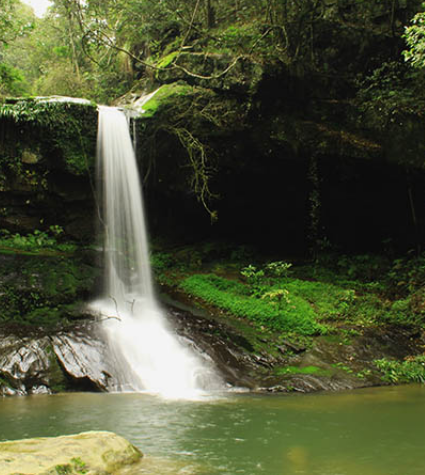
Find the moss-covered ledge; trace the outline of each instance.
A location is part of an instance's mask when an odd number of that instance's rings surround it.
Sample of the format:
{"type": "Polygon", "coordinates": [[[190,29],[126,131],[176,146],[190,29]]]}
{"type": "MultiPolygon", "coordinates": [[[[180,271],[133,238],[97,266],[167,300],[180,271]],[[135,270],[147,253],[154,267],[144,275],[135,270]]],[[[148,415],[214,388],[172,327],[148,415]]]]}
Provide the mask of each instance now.
{"type": "Polygon", "coordinates": [[[137,101],[131,105],[139,113],[138,118],[142,118],[145,119],[154,117],[157,111],[169,107],[171,101],[177,101],[184,96],[190,96],[196,93],[198,88],[189,85],[183,81],[163,85],[147,96],[145,96],[145,101],[143,96],[137,101]]]}
{"type": "Polygon", "coordinates": [[[87,100],[53,96],[55,97],[13,98],[5,99],[0,105],[0,229],[5,229],[13,233],[25,234],[37,230],[46,230],[52,225],[59,225],[65,230],[66,237],[88,240],[93,237],[93,230],[87,219],[88,210],[94,207],[94,192],[93,188],[97,129],[97,105],[87,100]]]}
{"type": "Polygon", "coordinates": [[[97,105],[85,99],[57,96],[50,97],[8,98],[0,106],[0,173],[5,166],[10,168],[18,165],[18,160],[24,163],[35,163],[47,161],[49,165],[58,168],[63,168],[72,174],[81,175],[86,173],[94,164],[97,124],[97,105]],[[24,159],[32,154],[31,160],[24,159]],[[24,141],[20,135],[25,134],[24,141]]]}

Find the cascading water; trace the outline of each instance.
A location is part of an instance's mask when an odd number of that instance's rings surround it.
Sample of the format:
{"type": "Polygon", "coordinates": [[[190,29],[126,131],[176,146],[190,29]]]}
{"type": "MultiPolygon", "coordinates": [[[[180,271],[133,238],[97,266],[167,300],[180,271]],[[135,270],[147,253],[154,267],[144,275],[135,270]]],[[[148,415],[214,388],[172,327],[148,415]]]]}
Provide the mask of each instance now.
{"type": "Polygon", "coordinates": [[[167,397],[191,397],[199,391],[221,388],[221,381],[208,361],[191,348],[184,346],[169,328],[165,317],[154,295],[144,217],[142,196],[137,167],[126,116],[120,109],[100,106],[98,133],[98,178],[104,239],[104,254],[105,290],[103,298],[91,304],[91,308],[102,317],[110,348],[117,370],[118,385],[115,389],[121,391],[145,391],[157,393],[167,397]]]}

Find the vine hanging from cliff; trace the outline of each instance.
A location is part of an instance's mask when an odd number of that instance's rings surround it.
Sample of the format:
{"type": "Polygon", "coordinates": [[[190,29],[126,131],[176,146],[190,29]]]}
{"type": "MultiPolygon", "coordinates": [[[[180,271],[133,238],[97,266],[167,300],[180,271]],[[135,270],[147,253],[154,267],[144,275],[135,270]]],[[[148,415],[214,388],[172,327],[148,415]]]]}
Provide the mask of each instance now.
{"type": "Polygon", "coordinates": [[[149,155],[145,162],[144,179],[146,183],[152,174],[154,179],[157,165],[158,149],[164,141],[169,141],[177,146],[179,151],[173,148],[173,153],[177,156],[183,152],[185,162],[174,160],[173,164],[178,168],[186,169],[186,176],[191,190],[207,212],[213,222],[218,219],[217,212],[212,204],[220,197],[213,191],[212,182],[217,170],[215,165],[216,161],[217,148],[212,142],[215,136],[219,137],[235,123],[242,127],[247,106],[237,106],[235,98],[226,98],[208,89],[197,87],[192,87],[180,83],[163,86],[151,100],[143,106],[146,110],[140,123],[143,124],[143,134],[139,133],[140,139],[140,145],[149,155]],[[160,133],[166,133],[170,138],[165,140],[160,133]],[[176,138],[175,143],[170,137],[176,138]],[[240,109],[245,110],[242,114],[240,109]]]}
{"type": "Polygon", "coordinates": [[[170,126],[165,129],[175,135],[186,151],[189,159],[189,166],[192,172],[190,182],[191,187],[198,199],[209,214],[213,223],[218,219],[217,211],[210,208],[210,203],[213,198],[217,198],[217,195],[213,194],[210,189],[210,179],[215,169],[211,166],[206,145],[193,135],[188,129],[180,127],[172,127],[170,126]]]}

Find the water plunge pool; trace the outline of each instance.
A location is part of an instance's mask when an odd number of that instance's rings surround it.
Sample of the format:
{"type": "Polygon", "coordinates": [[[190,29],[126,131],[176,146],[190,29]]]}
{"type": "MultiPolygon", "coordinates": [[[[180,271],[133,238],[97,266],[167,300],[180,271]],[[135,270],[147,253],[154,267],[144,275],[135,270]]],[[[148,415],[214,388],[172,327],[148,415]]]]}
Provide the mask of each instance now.
{"type": "Polygon", "coordinates": [[[0,399],[0,440],[6,440],[44,436],[58,436],[92,430],[110,430],[127,438],[147,455],[177,468],[169,472],[162,468],[131,471],[131,475],[141,473],[215,475],[257,474],[278,475],[423,475],[425,471],[425,386],[412,385],[332,394],[306,395],[285,395],[225,394],[219,397],[197,401],[169,400],[146,394],[100,394],[82,393],[6,398],[0,399]]]}

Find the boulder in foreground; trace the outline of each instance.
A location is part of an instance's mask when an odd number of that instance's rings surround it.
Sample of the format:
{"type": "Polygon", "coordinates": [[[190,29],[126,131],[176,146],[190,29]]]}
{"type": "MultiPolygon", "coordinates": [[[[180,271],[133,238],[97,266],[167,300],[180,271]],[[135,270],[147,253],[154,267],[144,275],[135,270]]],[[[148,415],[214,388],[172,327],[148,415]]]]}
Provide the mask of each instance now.
{"type": "Polygon", "coordinates": [[[86,432],[76,435],[64,436],[53,438],[37,438],[6,442],[0,443],[0,475],[55,475],[60,474],[75,475],[84,473],[88,475],[108,475],[127,467],[139,461],[143,455],[139,450],[122,437],[110,432],[86,432]]]}

